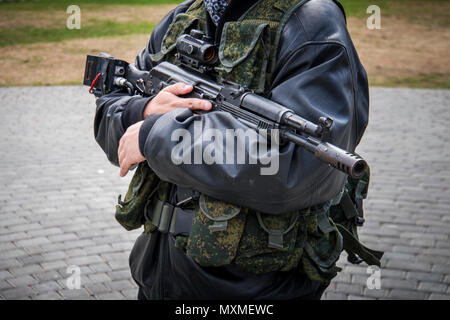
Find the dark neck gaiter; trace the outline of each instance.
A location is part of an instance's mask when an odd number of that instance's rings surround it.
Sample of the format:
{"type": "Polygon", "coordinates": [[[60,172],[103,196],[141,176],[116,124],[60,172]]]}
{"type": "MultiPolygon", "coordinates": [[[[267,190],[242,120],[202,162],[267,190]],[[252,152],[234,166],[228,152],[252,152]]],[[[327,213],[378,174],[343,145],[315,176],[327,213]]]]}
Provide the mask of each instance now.
{"type": "Polygon", "coordinates": [[[224,13],[227,6],[227,1],[225,0],[204,0],[204,4],[214,24],[217,26],[220,19],[223,14],[224,13]]]}

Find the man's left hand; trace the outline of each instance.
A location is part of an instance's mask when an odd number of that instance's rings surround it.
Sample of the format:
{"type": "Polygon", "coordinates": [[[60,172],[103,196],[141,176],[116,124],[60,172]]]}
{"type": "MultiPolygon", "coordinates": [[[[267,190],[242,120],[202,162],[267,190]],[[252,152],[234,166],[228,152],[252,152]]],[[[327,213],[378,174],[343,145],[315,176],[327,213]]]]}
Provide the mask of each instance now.
{"type": "Polygon", "coordinates": [[[139,146],[139,132],[142,125],[144,121],[141,121],[129,127],[128,128],[120,140],[118,152],[120,169],[120,176],[123,177],[127,174],[131,166],[138,163],[145,161],[145,157],[141,154],[139,146]]]}

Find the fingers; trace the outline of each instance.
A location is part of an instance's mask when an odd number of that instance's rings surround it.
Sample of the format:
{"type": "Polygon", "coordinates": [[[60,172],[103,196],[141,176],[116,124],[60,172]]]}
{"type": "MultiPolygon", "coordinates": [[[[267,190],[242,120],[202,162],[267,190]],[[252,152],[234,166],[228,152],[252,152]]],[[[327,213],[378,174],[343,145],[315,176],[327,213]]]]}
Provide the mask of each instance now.
{"type": "Polygon", "coordinates": [[[181,82],[174,84],[167,87],[162,90],[173,94],[176,95],[183,95],[188,93],[192,91],[193,90],[193,86],[192,85],[188,85],[181,82]]]}
{"type": "Polygon", "coordinates": [[[124,141],[123,137],[120,139],[118,153],[118,158],[120,169],[120,176],[122,177],[126,175],[127,171],[124,171],[126,166],[125,165],[125,158],[124,145],[124,141]]]}
{"type": "Polygon", "coordinates": [[[210,101],[193,98],[178,98],[173,101],[172,106],[172,107],[177,108],[188,108],[192,110],[209,110],[213,107],[210,101]]]}
{"type": "MultiPolygon", "coordinates": [[[[209,110],[212,108],[212,104],[208,101],[200,99],[190,98],[185,98],[173,97],[173,98],[170,104],[170,108],[188,108],[192,110],[209,110]]],[[[162,90],[163,91],[170,93],[176,96],[183,95],[190,93],[193,89],[193,85],[187,85],[181,82],[171,85],[162,90]]]]}
{"type": "Polygon", "coordinates": [[[124,160],[120,165],[120,176],[122,177],[126,176],[132,164],[125,159],[124,160]]]}
{"type": "Polygon", "coordinates": [[[118,154],[118,158],[120,167],[120,176],[122,177],[126,176],[132,165],[145,161],[144,157],[139,149],[139,132],[142,125],[144,121],[141,121],[133,125],[128,128],[122,137],[119,142],[118,154]]]}
{"type": "Polygon", "coordinates": [[[126,176],[132,164],[130,162],[126,156],[126,154],[124,144],[125,144],[123,139],[122,137],[119,144],[118,157],[120,169],[120,171],[119,175],[122,177],[126,176]]]}

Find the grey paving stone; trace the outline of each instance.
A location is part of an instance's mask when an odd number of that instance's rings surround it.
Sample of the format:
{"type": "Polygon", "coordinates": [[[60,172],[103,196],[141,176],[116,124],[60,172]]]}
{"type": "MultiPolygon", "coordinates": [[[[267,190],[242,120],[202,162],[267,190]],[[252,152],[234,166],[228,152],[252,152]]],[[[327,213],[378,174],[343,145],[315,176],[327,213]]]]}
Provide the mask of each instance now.
{"type": "Polygon", "coordinates": [[[413,262],[405,260],[389,260],[387,263],[386,267],[395,269],[411,271],[431,271],[431,264],[427,263],[419,262],[413,262]]]}
{"type": "Polygon", "coordinates": [[[363,293],[363,287],[359,286],[352,285],[348,284],[341,283],[337,283],[336,286],[336,292],[341,293],[356,295],[362,295],[363,293]]]}
{"type": "Polygon", "coordinates": [[[71,248],[64,251],[68,258],[75,258],[83,256],[87,256],[88,254],[84,248],[71,248]]]}
{"type": "Polygon", "coordinates": [[[53,243],[62,241],[73,240],[77,240],[78,238],[76,234],[72,233],[65,233],[63,234],[53,235],[46,237],[53,243]]]}
{"type": "Polygon", "coordinates": [[[115,260],[109,261],[107,262],[113,270],[115,270],[128,269],[129,267],[128,261],[127,259],[124,259],[120,260],[115,260]]]}
{"type": "MultiPolygon", "coordinates": [[[[432,255],[424,254],[419,254],[415,259],[416,261],[421,262],[436,264],[443,265],[447,264],[449,260],[449,258],[441,256],[432,255]]],[[[439,268],[441,267],[436,267],[439,268]]]]}
{"type": "Polygon", "coordinates": [[[365,296],[359,296],[353,295],[349,295],[348,298],[348,300],[375,300],[376,298],[365,296]]]}
{"type": "Polygon", "coordinates": [[[22,266],[22,264],[15,258],[13,259],[1,259],[0,262],[0,269],[9,269],[22,266]]]}
{"type": "Polygon", "coordinates": [[[9,271],[5,270],[0,270],[0,280],[9,279],[7,278],[12,278],[13,276],[9,271]]]}
{"type": "Polygon", "coordinates": [[[42,263],[42,267],[46,270],[56,269],[65,267],[65,269],[68,265],[65,261],[57,260],[58,261],[54,261],[46,262],[42,263]]]}
{"type": "Polygon", "coordinates": [[[442,281],[443,275],[438,273],[425,272],[409,271],[407,274],[407,279],[421,280],[426,281],[438,283],[441,281],[442,281]]]}
{"type": "Polygon", "coordinates": [[[130,270],[117,270],[119,271],[114,271],[107,273],[109,277],[113,280],[131,279],[131,274],[130,270]]]}
{"type": "Polygon", "coordinates": [[[448,287],[448,285],[434,282],[421,282],[419,285],[418,290],[422,291],[440,293],[445,293],[448,287]]]}
{"type": "Polygon", "coordinates": [[[397,279],[387,278],[383,277],[381,281],[381,286],[382,288],[391,289],[397,288],[402,289],[416,290],[418,284],[416,280],[407,280],[397,279]]]}
{"type": "Polygon", "coordinates": [[[43,237],[40,237],[31,239],[24,240],[20,240],[16,242],[17,246],[22,247],[33,246],[37,246],[45,244],[49,244],[50,242],[47,238],[43,237]]]}
{"type": "Polygon", "coordinates": [[[125,297],[128,300],[137,300],[138,290],[136,289],[129,289],[121,292],[125,297]]]}
{"type": "Polygon", "coordinates": [[[3,242],[5,243],[0,243],[0,252],[13,249],[17,248],[13,243],[9,242],[3,242]]]}
{"type": "Polygon", "coordinates": [[[30,238],[29,237],[25,232],[16,232],[18,233],[6,234],[0,234],[0,243],[2,242],[11,241],[30,238]]]}
{"type": "MultiPolygon", "coordinates": [[[[131,175],[124,179],[119,178],[117,169],[110,164],[92,137],[92,118],[95,108],[94,99],[81,87],[64,87],[29,87],[27,96],[22,94],[23,88],[0,88],[3,113],[0,119],[0,149],[9,151],[3,155],[0,171],[0,182],[13,181],[2,185],[0,193],[0,297],[5,300],[4,293],[17,299],[91,299],[95,298],[136,299],[136,290],[128,265],[128,256],[134,241],[141,231],[126,232],[113,218],[118,193],[125,194],[131,175]],[[66,289],[67,265],[79,262],[83,289],[77,293],[66,289]],[[29,287],[9,288],[9,279],[20,279],[25,283],[31,279],[38,281],[29,287]],[[51,120],[34,126],[38,113],[51,120]],[[50,97],[63,96],[63,100],[50,97]],[[53,144],[44,143],[51,138],[53,144]],[[75,105],[78,112],[72,113],[75,105]]],[[[450,218],[450,162],[442,160],[450,158],[450,137],[448,133],[450,91],[371,88],[371,114],[369,126],[357,151],[369,161],[372,171],[369,199],[365,203],[366,225],[359,230],[362,241],[369,247],[386,251],[381,270],[382,283],[392,288],[373,290],[366,289],[367,265],[351,266],[343,258],[338,261],[344,269],[326,291],[323,299],[357,299],[366,298],[383,299],[414,298],[435,299],[448,297],[449,271],[448,267],[450,218]],[[404,146],[397,149],[394,144],[404,146]]]]}
{"type": "Polygon", "coordinates": [[[104,273],[99,273],[95,274],[89,275],[89,278],[90,282],[95,283],[110,283],[111,281],[111,279],[104,273]]]}
{"type": "Polygon", "coordinates": [[[108,285],[112,290],[117,291],[122,291],[134,288],[137,288],[136,284],[135,284],[128,280],[119,280],[117,281],[113,281],[109,283],[108,284],[108,285]]]}
{"type": "Polygon", "coordinates": [[[444,294],[432,293],[429,298],[429,300],[450,300],[450,296],[449,294],[445,295],[444,294]]]}
{"type": "Polygon", "coordinates": [[[105,273],[111,271],[113,271],[112,270],[109,265],[103,262],[104,263],[99,263],[91,265],[90,266],[91,269],[95,272],[101,273],[105,273]]]}
{"type": "Polygon", "coordinates": [[[432,265],[432,272],[448,274],[450,274],[450,263],[449,265],[447,260],[446,265],[442,264],[440,264],[436,263],[432,265]]]}
{"type": "Polygon", "coordinates": [[[119,292],[112,292],[108,293],[102,293],[95,296],[100,300],[123,300],[125,299],[124,295],[119,292]]]}
{"type": "Polygon", "coordinates": [[[58,292],[64,299],[71,300],[82,300],[91,298],[91,294],[86,291],[86,289],[82,288],[78,289],[69,289],[59,290],[58,292]]]}
{"type": "Polygon", "coordinates": [[[31,288],[27,287],[18,287],[20,288],[15,288],[7,290],[1,290],[0,295],[9,300],[14,300],[19,299],[23,297],[33,296],[36,294],[35,293],[31,288]]]}
{"type": "Polygon", "coordinates": [[[14,287],[23,287],[35,284],[37,284],[39,281],[33,277],[29,275],[24,275],[17,278],[14,278],[6,280],[9,283],[14,287]]]}
{"type": "Polygon", "coordinates": [[[30,265],[35,265],[40,263],[44,260],[41,254],[31,254],[33,255],[28,255],[16,258],[22,263],[22,264],[27,266],[30,265]]]}
{"type": "Polygon", "coordinates": [[[427,298],[428,294],[423,292],[408,290],[397,289],[393,289],[390,294],[390,298],[396,299],[407,300],[423,300],[427,298]]]}
{"type": "Polygon", "coordinates": [[[447,284],[450,284],[450,275],[446,275],[443,282],[447,284]]]}
{"type": "Polygon", "coordinates": [[[57,271],[55,270],[52,270],[44,272],[34,274],[35,277],[41,281],[55,280],[61,278],[61,274],[57,271]]]}
{"type": "Polygon", "coordinates": [[[51,252],[47,252],[42,254],[42,259],[46,261],[62,260],[66,258],[67,257],[67,253],[63,251],[55,251],[51,252]]]}
{"type": "Polygon", "coordinates": [[[52,292],[47,292],[40,294],[36,295],[33,299],[38,300],[61,300],[63,299],[61,295],[54,291],[50,291],[52,292]]]}
{"type": "Polygon", "coordinates": [[[40,265],[34,264],[33,265],[29,265],[21,267],[13,268],[10,269],[10,273],[17,277],[20,276],[22,276],[32,274],[43,272],[44,270],[40,265]]]}
{"type": "Polygon", "coordinates": [[[106,244],[106,245],[93,246],[85,249],[86,254],[90,254],[88,255],[95,254],[100,254],[108,252],[117,251],[116,249],[112,249],[114,248],[110,245],[106,244]]]}
{"type": "Polygon", "coordinates": [[[55,292],[58,290],[62,289],[60,285],[59,285],[57,281],[49,281],[47,282],[42,282],[38,284],[32,285],[31,288],[35,291],[41,293],[45,293],[50,291],[55,292]]]}
{"type": "Polygon", "coordinates": [[[89,283],[91,284],[87,284],[84,286],[88,292],[95,296],[102,293],[107,293],[111,291],[111,288],[110,288],[103,283],[89,283]]]}
{"type": "Polygon", "coordinates": [[[0,280],[0,290],[4,290],[13,288],[12,285],[5,280],[0,280]]]}
{"type": "Polygon", "coordinates": [[[341,293],[329,292],[322,298],[325,300],[347,300],[347,295],[341,293]]]}
{"type": "Polygon", "coordinates": [[[79,266],[93,264],[103,262],[103,260],[101,257],[94,255],[90,255],[92,256],[83,256],[72,258],[67,259],[67,263],[71,265],[77,265],[79,266]]]}

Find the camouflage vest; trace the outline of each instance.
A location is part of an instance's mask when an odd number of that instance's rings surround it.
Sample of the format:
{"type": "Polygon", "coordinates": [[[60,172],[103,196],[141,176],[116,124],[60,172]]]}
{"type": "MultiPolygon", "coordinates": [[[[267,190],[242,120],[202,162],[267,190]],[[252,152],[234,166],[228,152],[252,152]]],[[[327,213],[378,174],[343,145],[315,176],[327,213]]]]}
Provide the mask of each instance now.
{"type": "MultiPolygon", "coordinates": [[[[242,208],[201,194],[198,200],[191,207],[195,214],[189,237],[176,236],[176,245],[201,266],[210,267],[233,264],[244,270],[254,273],[264,273],[274,271],[287,271],[295,269],[306,274],[310,279],[329,282],[339,271],[335,264],[343,249],[343,238],[333,220],[329,218],[330,208],[339,204],[342,194],[322,205],[280,215],[264,214],[248,208],[242,208]]],[[[275,64],[276,55],[282,29],[293,11],[309,0],[260,0],[236,21],[227,22],[224,26],[219,47],[220,64],[216,69],[218,76],[248,87],[261,94],[267,90],[275,64]]],[[[168,183],[160,181],[147,165],[141,165],[136,172],[124,202],[119,201],[115,217],[128,229],[136,228],[144,224],[146,233],[153,232],[155,228],[151,220],[142,217],[142,209],[151,207],[151,202],[156,198],[162,201],[167,201],[170,188],[168,183]],[[140,209],[127,211],[127,205],[140,209]],[[125,223],[131,219],[132,223],[125,223]]],[[[175,55],[176,38],[195,29],[206,30],[206,11],[202,0],[196,0],[185,13],[178,14],[163,38],[160,52],[149,55],[155,63],[163,60],[178,64],[175,55]]]]}

